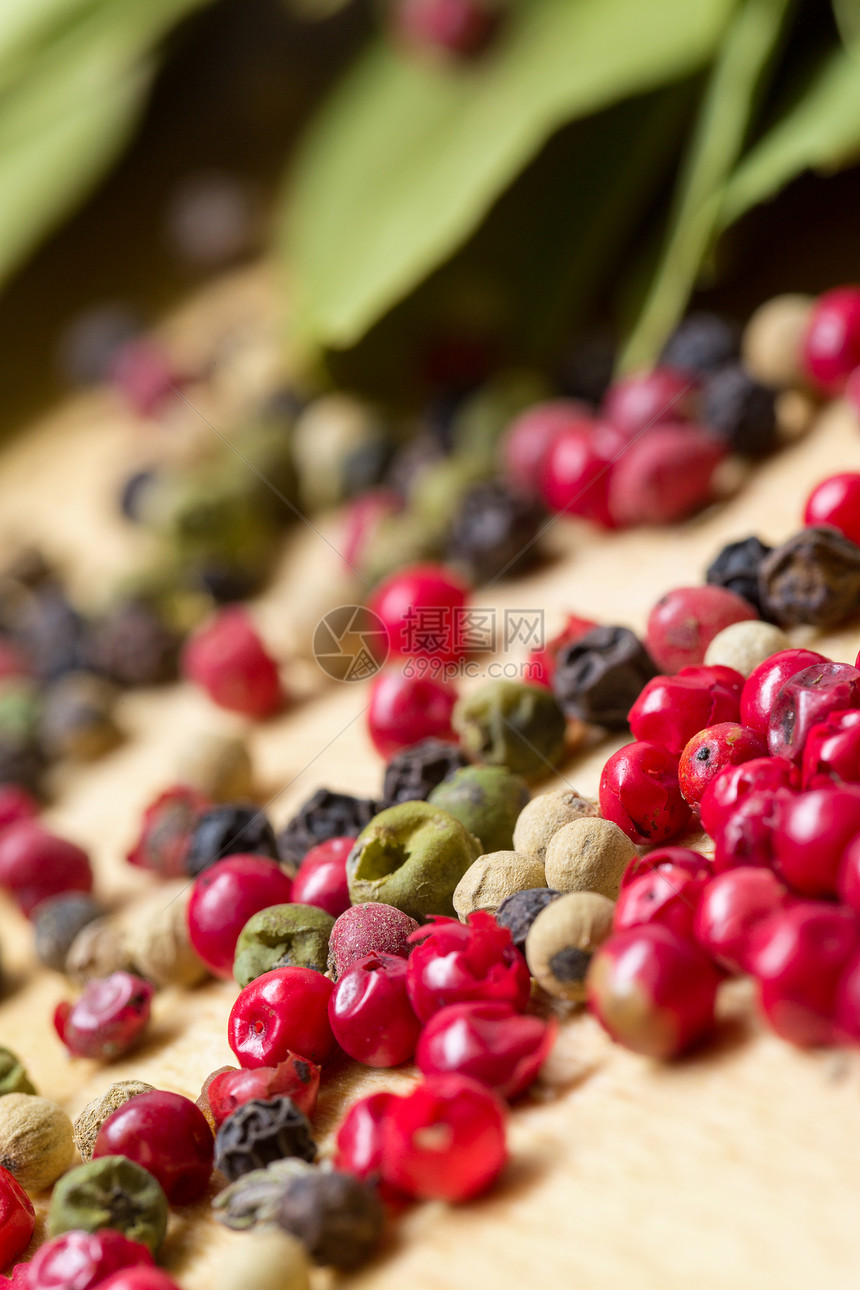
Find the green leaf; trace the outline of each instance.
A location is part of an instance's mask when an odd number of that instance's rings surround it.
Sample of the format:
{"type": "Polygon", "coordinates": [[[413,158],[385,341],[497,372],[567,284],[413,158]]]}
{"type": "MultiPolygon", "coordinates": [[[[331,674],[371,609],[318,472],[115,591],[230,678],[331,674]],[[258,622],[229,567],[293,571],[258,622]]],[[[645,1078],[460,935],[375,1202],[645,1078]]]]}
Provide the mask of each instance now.
{"type": "Polygon", "coordinates": [[[833,0],[833,6],[834,14],[839,31],[845,46],[856,53],[860,47],[860,0],[833,0]]]}
{"type": "Polygon", "coordinates": [[[720,212],[720,226],[727,227],[755,205],[772,197],[785,185],[807,169],[834,171],[860,158],[860,62],[855,54],[839,49],[827,58],[782,117],[742,160],[728,184],[720,212]]]}
{"type": "MultiPolygon", "coordinates": [[[[467,68],[432,68],[405,57],[385,40],[362,57],[317,120],[301,152],[285,202],[283,229],[286,260],[293,279],[293,334],[305,345],[348,346],[472,233],[496,199],[553,132],[563,123],[691,72],[710,58],[737,0],[531,0],[513,10],[503,38],[486,58],[467,68]]],[[[623,166],[624,156],[606,160],[623,166]]]]}
{"type": "Polygon", "coordinates": [[[742,149],[763,79],[785,29],[790,0],[745,0],[729,30],[711,76],[675,200],[663,253],[641,312],[619,362],[623,371],[651,365],[683,312],[706,256],[716,235],[725,185],[742,149]]]}

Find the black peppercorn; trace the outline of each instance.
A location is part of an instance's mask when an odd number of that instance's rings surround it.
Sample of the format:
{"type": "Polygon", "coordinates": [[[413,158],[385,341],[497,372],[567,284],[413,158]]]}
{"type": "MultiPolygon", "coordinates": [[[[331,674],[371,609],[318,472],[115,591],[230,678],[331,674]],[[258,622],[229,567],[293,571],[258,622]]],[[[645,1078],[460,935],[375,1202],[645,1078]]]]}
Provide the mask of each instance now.
{"type": "Polygon", "coordinates": [[[777,424],[775,408],[776,392],[756,382],[738,362],[730,362],[709,373],[705,380],[702,399],[702,417],[706,425],[718,434],[732,450],[742,455],[755,458],[764,456],[774,451],[778,445],[777,424]]]}
{"type": "Polygon", "coordinates": [[[210,808],[199,817],[193,831],[186,860],[186,869],[190,876],[196,876],[217,860],[231,854],[248,853],[262,856],[278,861],[278,848],[274,833],[265,812],[252,804],[225,804],[210,808]]]}
{"type": "Polygon", "coordinates": [[[497,922],[508,929],[517,948],[523,951],[529,930],[540,912],[561,895],[559,891],[545,887],[538,887],[516,892],[506,898],[499,907],[496,913],[497,922]]]}
{"type": "Polygon", "coordinates": [[[294,1156],[311,1163],[316,1157],[317,1151],[309,1121],[288,1096],[279,1096],[271,1099],[250,1099],[223,1122],[216,1135],[215,1152],[215,1165],[231,1182],[242,1176],[279,1160],[294,1156]]]}
{"type": "Polygon", "coordinates": [[[626,729],[629,710],[648,681],[657,675],[657,668],[639,638],[626,627],[602,626],[593,629],[584,636],[563,648],[558,654],[553,681],[553,690],[565,715],[611,729],[626,729]]]}
{"type": "Polygon", "coordinates": [[[470,489],[461,500],[453,518],[448,547],[448,559],[465,570],[474,582],[487,582],[499,576],[513,576],[535,562],[538,556],[537,537],[543,517],[542,510],[531,501],[497,481],[480,482],[470,489]]]}
{"type": "Polygon", "coordinates": [[[289,867],[296,868],[307,852],[315,845],[339,836],[357,836],[378,812],[379,807],[376,801],[320,788],[305,802],[278,835],[278,849],[282,862],[289,867]]]}
{"type": "Polygon", "coordinates": [[[58,896],[42,902],[34,913],[33,920],[36,954],[43,965],[57,972],[64,971],[67,953],[79,931],[104,913],[100,904],[89,895],[81,893],[72,893],[58,896]]]}
{"type": "Polygon", "coordinates": [[[47,583],[26,596],[20,605],[14,627],[14,635],[23,648],[35,675],[44,680],[52,679],[85,664],[87,623],[72,607],[62,590],[55,584],[47,583]]]}
{"type": "Polygon", "coordinates": [[[661,355],[661,364],[697,373],[711,372],[738,356],[740,344],[740,331],[733,322],[716,314],[707,312],[697,312],[689,315],[681,322],[667,342],[661,355]]]}
{"type": "Polygon", "coordinates": [[[132,599],[121,602],[91,628],[88,645],[89,664],[105,676],[121,685],[130,687],[163,684],[176,677],[179,642],[177,636],[169,629],[155,609],[141,600],[132,599]]]}
{"type": "Polygon", "coordinates": [[[302,1242],[315,1263],[347,1271],[357,1268],[372,1256],[378,1246],[384,1226],[384,1207],[376,1192],[352,1175],[343,1172],[316,1170],[298,1175],[286,1183],[277,1215],[279,1226],[302,1242]]]}
{"type": "Polygon", "coordinates": [[[781,626],[807,625],[835,629],[860,612],[860,548],[836,530],[826,527],[808,527],[775,549],[763,561],[759,570],[759,587],[761,600],[768,617],[781,626]]]}
{"type": "Polygon", "coordinates": [[[725,588],[744,598],[763,616],[763,608],[760,602],[758,576],[760,564],[772,549],[754,535],[745,539],[727,544],[718,554],[707,569],[706,578],[708,584],[725,588]]]}
{"type": "Polygon", "coordinates": [[[427,800],[431,792],[443,781],[468,764],[467,760],[456,744],[433,738],[429,738],[404,749],[393,756],[385,770],[381,805],[382,809],[400,802],[414,800],[427,800]]]}

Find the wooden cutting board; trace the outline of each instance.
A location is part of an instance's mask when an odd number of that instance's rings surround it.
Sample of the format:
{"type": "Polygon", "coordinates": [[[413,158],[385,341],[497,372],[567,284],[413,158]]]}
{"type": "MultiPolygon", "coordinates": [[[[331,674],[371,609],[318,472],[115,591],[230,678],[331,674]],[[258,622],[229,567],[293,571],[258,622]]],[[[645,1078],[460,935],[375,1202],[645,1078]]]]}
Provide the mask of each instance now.
{"type": "MultiPolygon", "coordinates": [[[[706,1052],[664,1067],[612,1046],[590,1017],[573,1013],[564,1019],[557,1048],[533,1097],[511,1116],[512,1163],[490,1197],[460,1208],[420,1205],[398,1223],[380,1260],[343,1284],[380,1290],[460,1290],[466,1286],[514,1290],[539,1284],[645,1290],[805,1289],[855,1287],[860,1276],[860,1068],[853,1054],[800,1054],[766,1034],[757,1023],[745,984],[727,990],[721,1035],[706,1052]]],[[[835,406],[823,412],[813,430],[754,474],[734,500],[679,529],[599,536],[578,522],[558,521],[551,532],[552,557],[535,574],[477,597],[491,609],[544,609],[549,632],[567,610],[640,629],[655,598],[673,586],[698,582],[722,543],[753,533],[778,542],[798,528],[804,499],[814,481],[839,469],[860,469],[860,429],[848,410],[835,406]]],[[[131,466],[164,449],[164,432],[135,427],[106,392],[77,397],[28,429],[0,454],[0,541],[4,554],[23,539],[36,540],[66,568],[77,595],[96,604],[113,576],[145,553],[142,538],[115,516],[116,485],[131,466]]],[[[264,633],[283,654],[298,700],[284,716],[248,731],[265,801],[278,826],[319,785],[378,793],[382,767],[365,734],[365,686],[327,684],[306,660],[310,630],[322,610],[351,595],[329,546],[299,525],[288,540],[275,582],[256,607],[264,633]]],[[[2,899],[0,939],[12,986],[0,1005],[0,1041],[21,1053],[39,1089],[74,1114],[114,1080],[134,1076],[195,1098],[208,1072],[231,1060],[224,1027],[236,989],[214,982],[188,994],[168,990],[157,997],[149,1041],[127,1060],[110,1067],[68,1058],[51,1028],[52,1008],[70,992],[64,978],[35,968],[29,925],[2,899]]],[[[242,728],[184,685],[124,696],[120,714],[128,739],[93,767],[64,771],[47,823],[90,849],[102,895],[115,904],[152,884],[123,863],[146,800],[171,781],[178,746],[196,732],[242,728]]],[[[188,397],[211,423],[226,430],[244,392],[268,381],[275,362],[274,294],[267,271],[255,269],[211,288],[165,324],[172,346],[191,360],[216,355],[216,398],[200,389],[188,397]]],[[[164,1262],[186,1290],[208,1290],[225,1243],[241,1239],[216,1226],[203,1204],[173,1217],[164,1262]]],[[[346,1065],[327,1081],[317,1117],[323,1136],[336,1124],[349,1100],[373,1088],[404,1088],[412,1072],[368,1072],[346,1065]]],[[[593,795],[602,763],[617,744],[605,743],[572,757],[561,779],[593,795]]],[[[860,646],[860,624],[815,643],[838,659],[853,661],[860,646]]],[[[322,526],[336,544],[337,523],[322,526]]],[[[185,421],[206,422],[186,407],[185,421]]]]}

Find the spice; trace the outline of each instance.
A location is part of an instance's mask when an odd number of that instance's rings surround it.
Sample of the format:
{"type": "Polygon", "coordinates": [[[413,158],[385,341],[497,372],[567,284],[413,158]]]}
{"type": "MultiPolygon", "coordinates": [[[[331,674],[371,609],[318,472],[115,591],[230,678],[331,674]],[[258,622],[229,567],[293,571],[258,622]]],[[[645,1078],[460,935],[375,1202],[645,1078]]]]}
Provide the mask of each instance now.
{"type": "Polygon", "coordinates": [[[819,789],[789,796],[785,802],[775,829],[773,846],[776,871],[793,890],[809,897],[826,899],[836,895],[843,854],[856,835],[860,834],[860,793],[849,787],[819,789]]]}
{"type": "Polygon", "coordinates": [[[206,978],[208,970],[191,944],[187,919],[187,912],[192,893],[185,884],[177,883],[162,885],[143,902],[135,902],[126,915],[128,953],[137,972],[157,987],[176,986],[182,988],[192,988],[206,978]]]}
{"type": "Polygon", "coordinates": [[[538,914],[562,894],[554,888],[537,887],[515,893],[502,902],[496,914],[497,923],[510,931],[514,945],[524,953],[528,933],[538,914]]]}
{"type": "Polygon", "coordinates": [[[88,653],[91,664],[104,676],[119,685],[129,687],[159,685],[175,680],[177,673],[179,640],[154,607],[144,600],[131,598],[121,601],[91,627],[88,639],[88,653]]]}
{"type": "Polygon", "coordinates": [[[677,369],[683,369],[693,373],[702,373],[711,371],[737,356],[740,341],[739,330],[732,321],[720,315],[704,311],[689,313],[677,327],[666,343],[661,354],[661,363],[677,369]]]}
{"type": "Polygon", "coordinates": [[[283,1095],[288,1096],[302,1113],[310,1117],[315,1110],[320,1082],[320,1067],[302,1058],[291,1054],[275,1067],[258,1067],[252,1070],[239,1070],[229,1067],[213,1074],[205,1084],[206,1099],[216,1129],[231,1115],[252,1098],[267,1100],[283,1095]]]}
{"type": "Polygon", "coordinates": [[[318,972],[304,967],[294,966],[274,970],[257,979],[243,989],[234,1003],[228,1022],[228,1040],[232,1050],[243,1067],[275,1066],[292,1055],[301,1056],[321,1066],[330,1058],[335,1046],[328,1017],[328,1006],[333,987],[332,982],[318,972]]]}
{"type": "Polygon", "coordinates": [[[716,635],[732,623],[757,618],[756,612],[748,602],[726,589],[716,586],[701,586],[674,589],[661,598],[649,614],[646,636],[646,647],[661,671],[671,674],[680,671],[682,667],[702,665],[708,647],[716,635]]]}
{"type": "Polygon", "coordinates": [[[569,787],[534,797],[522,810],[515,825],[513,836],[513,847],[517,853],[544,863],[547,848],[552,837],[565,825],[579,818],[596,816],[598,812],[596,804],[569,787]]]}
{"type": "Polygon", "coordinates": [[[385,428],[377,410],[349,394],[333,393],[316,398],[303,409],[295,420],[289,440],[298,478],[300,495],[303,505],[316,510],[337,505],[348,493],[345,465],[350,457],[383,441],[385,428]]]}
{"type": "Polygon", "coordinates": [[[79,846],[44,830],[36,821],[22,820],[4,829],[0,838],[0,885],[10,892],[23,912],[29,916],[43,900],[75,891],[88,893],[92,890],[93,876],[88,856],[79,846]]]}
{"type": "Polygon", "coordinates": [[[828,718],[832,714],[860,707],[860,669],[848,664],[823,663],[813,665],[788,677],[777,693],[768,719],[767,736],[768,750],[772,756],[781,755],[797,762],[801,759],[806,739],[812,727],[828,718]]]}
{"type": "Polygon", "coordinates": [[[167,1232],[168,1204],[162,1188],[152,1175],[132,1161],[120,1155],[104,1157],[82,1165],[66,1174],[58,1183],[53,1192],[48,1220],[48,1232],[51,1238],[72,1230],[92,1232],[105,1228],[119,1231],[131,1240],[147,1246],[156,1256],[167,1232]]]}
{"type": "Polygon", "coordinates": [[[152,1256],[147,1248],[110,1229],[94,1233],[75,1231],[65,1233],[46,1242],[40,1247],[27,1267],[26,1290],[53,1290],[57,1287],[75,1286],[75,1290],[92,1290],[103,1285],[107,1279],[120,1270],[142,1266],[153,1267],[152,1256]]]}
{"type": "Polygon", "coordinates": [[[215,704],[230,711],[259,720],[273,715],[283,705],[285,698],[275,661],[267,651],[249,616],[243,608],[231,607],[222,610],[188,640],[183,651],[182,670],[185,677],[203,689],[215,704]]]}
{"type": "Polygon", "coordinates": [[[683,796],[690,805],[697,806],[713,778],[727,766],[736,765],[766,755],[766,745],[757,733],[735,722],[724,722],[701,731],[690,740],[681,755],[678,770],[679,785],[683,796]]]}
{"type": "Polygon", "coordinates": [[[110,682],[86,672],[68,672],[54,680],[43,690],[38,739],[48,756],[53,759],[68,758],[83,761],[95,760],[116,747],[121,741],[122,735],[114,716],[119,692],[110,682]]]}
{"type": "Polygon", "coordinates": [[[791,900],[788,890],[772,871],[751,866],[741,866],[715,877],[706,885],[699,901],[695,916],[695,935],[698,942],[719,965],[731,972],[749,971],[752,963],[752,943],[757,930],[774,914],[787,907],[791,900]]]}
{"type": "Polygon", "coordinates": [[[508,851],[512,848],[513,832],[518,816],[529,800],[529,789],[522,777],[498,766],[481,767],[470,766],[458,770],[430,793],[429,801],[432,805],[440,807],[460,821],[481,843],[484,852],[508,851]]]}
{"type": "Polygon", "coordinates": [[[211,1175],[214,1147],[211,1130],[201,1110],[187,1098],[169,1092],[155,1091],[138,1094],[119,1107],[102,1124],[94,1143],[93,1160],[119,1155],[127,1157],[148,1171],[157,1179],[171,1204],[182,1205],[195,1201],[205,1192],[211,1175]]]}
{"type": "Polygon", "coordinates": [[[607,505],[610,480],[610,462],[624,441],[619,433],[604,425],[600,425],[587,415],[573,422],[554,437],[548,448],[541,473],[540,484],[541,499],[548,510],[569,516],[577,516],[607,529],[614,525],[607,505]]]}
{"type": "Polygon", "coordinates": [[[369,1259],[379,1245],[385,1220],[385,1212],[377,1193],[352,1175],[334,1170],[314,1170],[286,1180],[278,1210],[277,1221],[280,1227],[301,1242],[314,1262],[348,1271],[359,1267],[369,1259]]]}
{"type": "Polygon", "coordinates": [[[746,457],[759,458],[774,452],[778,445],[777,422],[775,408],[775,395],[771,389],[761,384],[738,362],[730,362],[709,373],[704,382],[702,393],[702,415],[707,428],[716,433],[732,451],[746,457]]]}
{"type": "Polygon", "coordinates": [[[612,933],[614,904],[611,899],[594,891],[580,890],[560,897],[549,904],[535,919],[527,935],[525,953],[531,974],[546,991],[556,997],[581,1002],[585,997],[585,977],[593,955],[612,933]]]}
{"type": "Polygon", "coordinates": [[[167,878],[174,878],[187,873],[187,859],[193,832],[200,816],[210,805],[210,801],[196,789],[183,784],[178,784],[161,793],[149,804],[144,812],[138,839],[126,857],[129,864],[149,870],[167,878]]]}
{"type": "Polygon", "coordinates": [[[700,819],[702,827],[711,837],[716,837],[727,817],[738,803],[750,792],[761,789],[769,790],[784,789],[797,790],[800,786],[800,778],[797,767],[785,757],[767,757],[750,759],[736,766],[725,767],[711,780],[700,801],[700,819]]]}
{"type": "Polygon", "coordinates": [[[349,854],[355,842],[355,837],[333,838],[310,849],[302,861],[293,883],[292,898],[293,903],[315,906],[335,919],[351,906],[346,868],[349,854]]]}
{"type": "Polygon", "coordinates": [[[860,472],[844,472],[825,479],[814,488],[808,498],[804,512],[804,523],[808,526],[829,526],[835,528],[855,544],[860,543],[860,472]]]}
{"type": "Polygon", "coordinates": [[[446,556],[456,568],[462,569],[470,580],[476,583],[484,583],[498,578],[518,575],[534,563],[538,556],[537,539],[544,519],[541,508],[501,482],[495,480],[477,483],[461,498],[453,515],[446,556]]]}
{"type": "Polygon", "coordinates": [[[0,1098],[0,1167],[7,1169],[27,1192],[37,1192],[49,1188],[69,1167],[75,1157],[71,1119],[56,1104],[42,1097],[16,1092],[0,1098]]]}
{"type": "Polygon", "coordinates": [[[705,666],[719,666],[731,668],[746,678],[763,662],[774,654],[791,647],[789,639],[779,628],[769,623],[751,621],[732,624],[719,633],[711,642],[705,654],[705,666]]]}
{"type": "Polygon", "coordinates": [[[0,1267],[7,1268],[23,1253],[33,1236],[35,1228],[35,1212],[32,1202],[26,1192],[6,1169],[0,1169],[0,1267]]]}
{"type": "Polygon", "coordinates": [[[753,312],[744,329],[742,339],[742,352],[744,365],[754,379],[773,389],[801,385],[804,379],[802,364],[802,343],[809,324],[813,306],[813,297],[800,294],[781,294],[764,303],[753,312]]]}
{"type": "Polygon", "coordinates": [[[583,817],[566,825],[553,836],[546,853],[545,878],[548,886],[562,892],[590,892],[599,893],[613,900],[617,897],[622,876],[628,864],[637,854],[635,846],[616,824],[607,819],[583,817]]]}
{"type": "Polygon", "coordinates": [[[840,712],[832,712],[824,720],[811,727],[804,741],[802,781],[804,788],[830,787],[831,785],[860,784],[860,712],[856,708],[840,712]]]}
{"type": "Polygon", "coordinates": [[[336,837],[357,836],[377,812],[377,802],[322,788],[305,801],[278,836],[277,847],[282,862],[290,868],[296,868],[310,849],[318,844],[336,837]]]}
{"type": "Polygon", "coordinates": [[[451,1073],[465,1075],[490,1089],[499,1096],[511,1100],[522,1094],[535,1079],[554,1042],[557,1026],[553,1020],[549,1025],[537,1017],[519,1014],[507,1004],[499,1002],[455,1004],[440,1011],[423,1028],[416,1052],[416,1064],[424,1076],[451,1073]]]}
{"type": "Polygon", "coordinates": [[[483,910],[495,914],[503,902],[514,893],[539,887],[545,884],[544,864],[509,850],[494,852],[481,856],[466,872],[455,890],[453,898],[454,909],[461,921],[465,921],[468,915],[478,910],[483,910]]]}
{"type": "Polygon", "coordinates": [[[457,699],[456,690],[450,682],[396,668],[390,668],[380,672],[372,681],[370,703],[367,718],[368,732],[375,748],[382,757],[387,759],[417,743],[430,738],[448,741],[456,740],[452,724],[452,716],[457,699]]]}
{"type": "Polygon", "coordinates": [[[74,983],[82,985],[91,980],[105,978],[117,971],[130,970],[133,966],[127,943],[127,934],[116,917],[102,917],[88,924],[78,933],[68,951],[65,966],[65,973],[74,983]]]}
{"type": "Polygon", "coordinates": [[[678,756],[696,733],[708,726],[738,719],[743,677],[728,667],[685,667],[676,677],[658,676],[647,684],[629,713],[630,729],[637,740],[656,743],[678,756]]]}
{"type": "Polygon", "coordinates": [[[763,614],[763,608],[760,600],[758,575],[761,564],[773,548],[765,544],[755,535],[730,543],[723,547],[707,569],[706,580],[708,584],[726,589],[747,601],[759,614],[763,614]]]}
{"type": "Polygon", "coordinates": [[[601,407],[601,415],[630,439],[654,425],[667,422],[683,422],[694,420],[698,411],[699,391],[689,372],[682,371],[663,364],[648,371],[636,372],[615,380],[607,391],[601,407]]]}
{"type": "Polygon", "coordinates": [[[307,1258],[300,1243],[278,1229],[269,1229],[244,1235],[219,1255],[218,1266],[214,1274],[213,1290],[308,1290],[309,1286],[307,1258]]]}
{"type": "Polygon", "coordinates": [[[187,910],[187,922],[190,941],[195,951],[211,972],[225,979],[232,977],[237,946],[242,930],[252,916],[275,905],[282,909],[291,898],[292,882],[279,866],[264,856],[233,854],[210,865],[195,879],[187,910]]]}
{"type": "Polygon", "coordinates": [[[503,766],[527,779],[545,777],[560,761],[564,753],[566,726],[564,716],[552,694],[541,687],[525,685],[512,681],[501,680],[487,682],[460,699],[455,706],[452,720],[464,750],[470,758],[488,765],[503,766]]]}
{"type": "Polygon", "coordinates": [[[254,1170],[262,1169],[272,1162],[293,1156],[311,1162],[316,1158],[317,1150],[309,1121],[288,1096],[278,1096],[268,1100],[250,1098],[221,1124],[216,1135],[215,1150],[216,1167],[231,1181],[254,1170]]]}
{"type": "Polygon", "coordinates": [[[181,749],[177,761],[177,781],[190,786],[212,803],[225,803],[248,800],[255,797],[255,783],[251,758],[246,742],[239,737],[211,734],[198,736],[181,749]]]}
{"type": "Polygon", "coordinates": [[[221,1224],[230,1229],[243,1232],[276,1222],[278,1206],[285,1185],[291,1178],[311,1171],[311,1164],[297,1157],[290,1157],[273,1161],[264,1168],[252,1170],[242,1175],[217,1194],[213,1201],[214,1215],[221,1224]]]}
{"type": "Polygon", "coordinates": [[[860,362],[860,289],[845,285],[823,293],[814,302],[803,339],[802,356],[804,375],[822,392],[835,396],[841,393],[847,379],[860,362]]]}
{"type": "Polygon", "coordinates": [[[387,903],[420,920],[429,914],[449,914],[453,912],[452,896],[459,880],[480,853],[480,844],[453,816],[425,802],[406,802],[382,811],[359,836],[347,863],[350,896],[355,904],[373,901],[387,903]]]}
{"type": "Polygon", "coordinates": [[[860,596],[860,548],[836,530],[826,527],[808,527],[772,551],[762,563],[759,572],[760,595],[767,615],[784,628],[800,624],[829,629],[838,627],[856,615],[860,596]]]}
{"type": "Polygon", "coordinates": [[[7,1048],[0,1046],[0,1097],[14,1093],[34,1095],[37,1091],[30,1079],[24,1066],[16,1054],[7,1048]]]}
{"type": "Polygon", "coordinates": [[[423,740],[394,754],[385,769],[381,809],[404,801],[427,800],[433,790],[467,764],[466,760],[457,745],[443,740],[430,738],[423,740]]]}
{"type": "Polygon", "coordinates": [[[788,649],[773,655],[758,666],[746,681],[741,694],[741,722],[761,735],[767,735],[771,712],[779,692],[786,682],[806,668],[816,665],[825,665],[829,662],[824,656],[814,651],[805,649],[794,650],[788,649]]]}
{"type": "Polygon", "coordinates": [[[599,626],[562,649],[557,657],[553,680],[553,692],[565,715],[612,729],[626,729],[629,710],[646,684],[657,673],[654,664],[638,637],[631,631],[623,627],[599,626]]]}
{"type": "Polygon", "coordinates": [[[73,1128],[75,1144],[85,1163],[92,1159],[93,1146],[102,1124],[112,1113],[134,1097],[141,1094],[155,1091],[150,1084],[136,1080],[123,1080],[113,1084],[99,1097],[88,1103],[75,1119],[73,1128]]]}
{"type": "Polygon", "coordinates": [[[90,981],[75,1004],[64,1002],[58,1005],[54,1015],[54,1027],[71,1055],[106,1061],[115,1060],[131,1049],[139,1040],[149,1021],[153,988],[148,982],[127,972],[119,971],[104,979],[90,981]]]}
{"type": "Polygon", "coordinates": [[[379,617],[387,635],[391,653],[407,657],[426,657],[449,662],[460,660],[465,653],[460,626],[461,619],[467,600],[466,586],[444,565],[422,564],[404,567],[380,583],[369,600],[369,608],[379,617]]]}
{"type": "Polygon", "coordinates": [[[322,910],[314,906],[295,903],[282,903],[263,908],[246,922],[237,940],[233,971],[235,981],[243,987],[264,973],[280,967],[298,965],[322,972],[326,970],[330,934],[335,920],[322,910]]]}
{"type": "Polygon", "coordinates": [[[655,425],[620,451],[608,477],[608,513],[613,525],[667,524],[677,522],[696,512],[713,500],[717,469],[726,457],[726,448],[715,435],[697,425],[655,425]]]}
{"type": "Polygon", "coordinates": [[[329,941],[328,972],[335,981],[354,962],[372,953],[396,954],[406,959],[412,948],[408,938],[419,926],[417,921],[388,903],[369,902],[352,906],[336,919],[329,941]]]}
{"type": "Polygon", "coordinates": [[[514,945],[509,931],[486,912],[477,912],[468,916],[466,924],[461,924],[452,919],[438,918],[412,935],[414,949],[408,961],[407,983],[410,1001],[419,1018],[425,1022],[439,1010],[452,1004],[471,1001],[503,1001],[520,1011],[525,1009],[529,999],[530,980],[524,959],[514,945]]]}
{"type": "Polygon", "coordinates": [[[233,854],[266,856],[275,861],[279,855],[274,833],[264,810],[252,804],[231,803],[213,806],[197,818],[186,857],[186,868],[189,875],[197,876],[216,861],[233,854]]]}
{"type": "Polygon", "coordinates": [[[64,972],[67,955],[76,937],[81,930],[103,914],[102,906],[92,897],[82,892],[54,897],[40,903],[34,912],[33,922],[35,950],[42,965],[58,972],[64,972]]]}
{"type": "Polygon", "coordinates": [[[635,845],[658,845],[671,841],[688,827],[691,816],[678,784],[677,761],[675,756],[656,744],[640,741],[623,747],[608,760],[601,775],[600,788],[600,808],[605,819],[618,825],[635,845]]]}
{"type": "Polygon", "coordinates": [[[420,1024],[410,1003],[407,988],[407,960],[397,955],[371,954],[350,965],[339,978],[329,1003],[329,1018],[335,1040],[347,1055],[370,1067],[390,1067],[402,1064],[413,1056],[420,1029],[420,1024]]]}
{"type": "Polygon", "coordinates": [[[707,871],[703,873],[691,873],[687,866],[664,864],[623,884],[615,906],[614,929],[620,932],[629,927],[641,927],[648,923],[658,923],[688,940],[693,939],[693,925],[702,891],[710,875],[707,871]]]}

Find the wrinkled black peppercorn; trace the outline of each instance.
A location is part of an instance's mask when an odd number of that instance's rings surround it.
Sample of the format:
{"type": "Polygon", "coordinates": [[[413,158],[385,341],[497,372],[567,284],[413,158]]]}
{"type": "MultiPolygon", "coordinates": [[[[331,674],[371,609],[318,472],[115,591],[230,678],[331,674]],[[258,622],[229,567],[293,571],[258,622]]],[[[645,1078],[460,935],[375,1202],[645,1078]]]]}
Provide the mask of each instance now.
{"type": "Polygon", "coordinates": [[[543,517],[542,510],[529,500],[514,492],[497,480],[477,484],[466,493],[459,505],[453,519],[448,546],[448,560],[464,568],[474,582],[487,582],[499,576],[513,576],[535,562],[539,554],[536,540],[543,517]]]}
{"type": "Polygon", "coordinates": [[[22,603],[14,628],[14,635],[23,648],[34,672],[40,679],[49,680],[85,665],[87,625],[84,620],[72,607],[60,587],[49,583],[28,595],[22,603]]]}
{"type": "Polygon", "coordinates": [[[57,972],[63,972],[68,952],[79,931],[104,913],[102,906],[90,896],[81,893],[58,896],[42,902],[34,913],[33,922],[36,954],[43,965],[57,972]]]}
{"type": "Polygon", "coordinates": [[[555,696],[566,716],[576,718],[611,729],[625,729],[629,711],[645,684],[657,674],[657,668],[640,640],[632,631],[624,627],[602,626],[591,630],[585,636],[563,648],[557,656],[553,685],[555,696]]]}
{"type": "Polygon", "coordinates": [[[769,617],[781,626],[807,625],[825,628],[838,627],[860,612],[860,548],[836,530],[825,527],[811,527],[803,530],[775,549],[763,560],[759,572],[759,587],[762,603],[769,617]]]}
{"type": "Polygon", "coordinates": [[[344,836],[357,836],[378,812],[379,807],[376,801],[321,788],[308,799],[278,835],[278,849],[282,862],[289,867],[297,867],[311,847],[335,837],[344,836]]]}
{"type": "Polygon", "coordinates": [[[277,1216],[279,1226],[302,1242],[315,1263],[345,1270],[355,1269],[372,1256],[380,1241],[384,1224],[384,1208],[376,1192],[351,1175],[343,1172],[314,1170],[287,1181],[277,1216]]]}
{"type": "Polygon", "coordinates": [[[400,802],[414,800],[426,800],[431,792],[443,781],[468,764],[467,760],[456,744],[437,739],[429,738],[409,747],[394,755],[386,767],[381,805],[383,809],[400,802]]]}
{"type": "Polygon", "coordinates": [[[239,853],[249,853],[263,856],[276,861],[278,857],[278,848],[273,830],[264,811],[252,804],[224,804],[209,809],[200,816],[194,828],[186,860],[187,873],[195,877],[211,864],[227,855],[239,853]]]}
{"type": "Polygon", "coordinates": [[[529,930],[540,912],[561,895],[560,891],[550,888],[543,887],[528,889],[514,893],[506,898],[499,907],[496,917],[498,923],[509,930],[517,948],[523,951],[529,930]]]}
{"type": "Polygon", "coordinates": [[[775,407],[776,393],[754,380],[738,362],[730,362],[710,373],[705,380],[702,398],[702,418],[705,424],[719,435],[733,451],[748,457],[762,457],[774,451],[778,445],[777,425],[775,407]]]}
{"type": "Polygon", "coordinates": [[[705,578],[708,584],[725,588],[744,598],[763,616],[763,607],[760,600],[758,576],[761,563],[772,549],[754,535],[745,539],[728,544],[721,550],[708,568],[705,578]]]}
{"type": "Polygon", "coordinates": [[[709,312],[697,312],[691,314],[681,322],[666,344],[661,355],[661,364],[698,373],[711,372],[738,356],[740,341],[740,333],[738,327],[728,319],[709,312]]]}
{"type": "Polygon", "coordinates": [[[105,676],[121,685],[131,687],[162,684],[176,677],[179,642],[175,634],[167,627],[154,608],[139,600],[127,600],[116,606],[109,614],[93,625],[88,642],[89,664],[105,676]]]}
{"type": "Polygon", "coordinates": [[[231,1181],[279,1160],[294,1156],[311,1163],[316,1157],[317,1151],[309,1121],[288,1096],[280,1096],[270,1099],[250,1099],[223,1122],[216,1135],[215,1162],[218,1169],[231,1181]]]}

